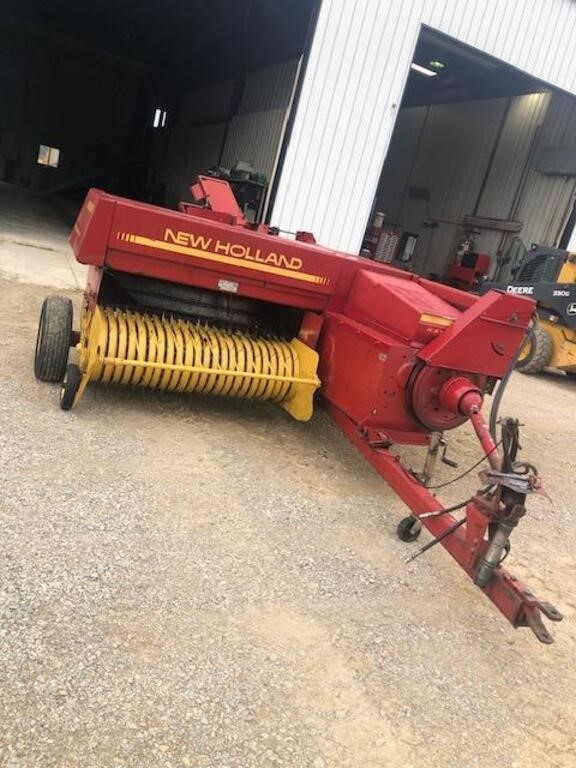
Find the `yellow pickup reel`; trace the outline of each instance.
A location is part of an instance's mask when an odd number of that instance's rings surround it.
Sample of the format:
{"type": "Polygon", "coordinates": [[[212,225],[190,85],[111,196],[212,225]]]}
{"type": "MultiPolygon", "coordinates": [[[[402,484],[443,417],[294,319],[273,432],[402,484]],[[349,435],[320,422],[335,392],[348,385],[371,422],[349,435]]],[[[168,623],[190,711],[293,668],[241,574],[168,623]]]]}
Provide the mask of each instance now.
{"type": "Polygon", "coordinates": [[[297,420],[305,421],[311,418],[313,410],[313,396],[320,383],[317,373],[318,353],[297,339],[287,341],[275,338],[256,337],[246,333],[224,330],[183,320],[125,310],[96,306],[92,312],[85,311],[81,323],[80,341],[77,345],[78,364],[69,364],[61,387],[60,406],[67,411],[78,403],[90,381],[135,385],[153,389],[180,392],[214,394],[247,399],[270,400],[279,404],[297,420]]]}

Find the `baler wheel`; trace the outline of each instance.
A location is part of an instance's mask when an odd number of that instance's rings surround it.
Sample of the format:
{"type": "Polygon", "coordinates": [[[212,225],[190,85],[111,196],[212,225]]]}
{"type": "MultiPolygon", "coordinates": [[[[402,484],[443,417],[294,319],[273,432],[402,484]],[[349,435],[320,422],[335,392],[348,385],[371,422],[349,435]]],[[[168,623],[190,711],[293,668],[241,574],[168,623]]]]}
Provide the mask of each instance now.
{"type": "Polygon", "coordinates": [[[46,298],[43,303],[39,322],[35,352],[34,367],[35,376],[40,380],[46,382],[61,382],[65,374],[71,340],[73,309],[71,300],[66,297],[55,295],[46,298]]]}
{"type": "Polygon", "coordinates": [[[397,534],[399,539],[404,542],[412,542],[419,538],[422,528],[422,524],[412,516],[409,516],[402,519],[397,526],[397,534]]]}
{"type": "Polygon", "coordinates": [[[63,410],[70,410],[74,404],[74,400],[80,384],[81,378],[81,374],[79,368],[76,364],[69,364],[66,369],[65,375],[61,386],[60,395],[60,408],[63,410]]]}
{"type": "Polygon", "coordinates": [[[550,334],[542,328],[536,327],[533,332],[526,341],[518,359],[516,367],[519,372],[526,374],[535,374],[540,372],[549,364],[553,350],[553,343],[550,334]]]}

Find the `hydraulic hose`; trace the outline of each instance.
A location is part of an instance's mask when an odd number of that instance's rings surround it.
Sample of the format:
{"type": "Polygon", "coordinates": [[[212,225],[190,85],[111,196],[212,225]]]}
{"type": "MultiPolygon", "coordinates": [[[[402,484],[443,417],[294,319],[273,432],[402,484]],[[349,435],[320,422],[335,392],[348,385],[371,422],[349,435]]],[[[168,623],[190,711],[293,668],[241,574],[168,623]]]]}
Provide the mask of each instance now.
{"type": "Polygon", "coordinates": [[[500,405],[510,378],[515,368],[522,350],[527,341],[534,335],[535,328],[537,320],[537,314],[535,313],[527,329],[522,342],[519,346],[517,351],[511,361],[509,366],[499,384],[492,400],[491,408],[489,418],[489,429],[493,440],[496,441],[496,430],[500,405]]]}

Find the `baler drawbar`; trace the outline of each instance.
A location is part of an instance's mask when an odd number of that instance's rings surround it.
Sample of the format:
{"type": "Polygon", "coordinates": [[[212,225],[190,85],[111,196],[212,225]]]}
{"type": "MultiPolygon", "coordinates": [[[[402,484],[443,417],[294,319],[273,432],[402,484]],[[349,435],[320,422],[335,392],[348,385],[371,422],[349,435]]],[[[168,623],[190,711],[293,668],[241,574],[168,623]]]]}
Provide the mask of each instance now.
{"type": "Polygon", "coordinates": [[[298,232],[294,239],[281,238],[272,227],[247,223],[226,182],[201,176],[191,188],[194,203],[183,203],[174,211],[117,197],[94,189],[89,192],[70,237],[77,261],[90,265],[78,332],[73,330],[72,303],[64,297],[48,297],[43,304],[36,345],[35,372],[40,380],[62,382],[60,404],[65,411],[77,405],[90,382],[125,384],[177,392],[212,394],[274,401],[298,421],[311,418],[316,390],[332,418],[410,509],[411,515],[398,525],[398,536],[413,542],[425,526],[514,626],[529,626],[543,643],[553,642],[541,616],[559,622],[562,616],[501,566],[510,548],[510,535],[525,513],[525,496],[542,490],[536,468],[518,459],[518,421],[503,418],[501,439],[486,425],[481,412],[484,396],[507,378],[533,320],[534,303],[523,297],[490,292],[480,298],[382,264],[320,247],[310,233],[298,232]],[[434,462],[446,445],[443,433],[470,421],[488,466],[480,474],[480,490],[463,503],[447,510],[433,493],[430,481],[434,462]],[[406,469],[392,448],[403,443],[428,448],[423,473],[406,469]],[[461,520],[452,515],[463,508],[461,520]]]}

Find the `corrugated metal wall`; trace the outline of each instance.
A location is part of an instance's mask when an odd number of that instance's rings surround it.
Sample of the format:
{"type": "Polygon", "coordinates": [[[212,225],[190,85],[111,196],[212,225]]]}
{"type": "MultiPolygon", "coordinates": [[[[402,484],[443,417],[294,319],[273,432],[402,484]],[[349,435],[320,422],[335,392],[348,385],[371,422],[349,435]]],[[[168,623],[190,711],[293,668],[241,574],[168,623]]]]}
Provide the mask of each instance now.
{"type": "Polygon", "coordinates": [[[534,167],[530,171],[518,211],[518,218],[525,223],[520,236],[525,244],[538,243],[556,245],[562,233],[572,206],[576,189],[576,180],[572,177],[546,175],[537,171],[539,153],[546,147],[566,147],[576,148],[576,99],[560,94],[553,94],[539,137],[539,141],[534,160],[534,167]]]}
{"type": "Polygon", "coordinates": [[[229,127],[222,159],[222,164],[226,167],[233,167],[238,160],[244,160],[252,164],[255,170],[266,175],[269,180],[272,175],[285,126],[288,108],[291,100],[299,61],[294,60],[253,72],[249,74],[242,97],[238,114],[233,117],[229,127]]]}
{"type": "Polygon", "coordinates": [[[534,146],[538,139],[538,134],[544,119],[551,95],[544,93],[536,93],[511,99],[508,114],[497,146],[490,173],[479,206],[478,214],[484,216],[503,217],[512,217],[514,213],[514,202],[522,176],[526,171],[526,166],[534,152],[534,146]]]}
{"type": "Polygon", "coordinates": [[[168,205],[175,206],[179,201],[190,198],[189,187],[197,174],[203,172],[218,162],[224,138],[227,117],[229,113],[234,84],[230,79],[187,93],[181,103],[177,119],[169,114],[167,131],[158,131],[156,138],[151,176],[153,188],[162,187],[162,191],[157,194],[168,205]]]}
{"type": "Polygon", "coordinates": [[[221,165],[232,168],[240,159],[251,163],[255,169],[270,178],[274,170],[285,126],[299,64],[297,59],[248,73],[237,115],[233,116],[226,130],[234,86],[233,81],[225,81],[188,93],[182,102],[177,122],[169,124],[168,142],[159,141],[154,162],[159,177],[165,186],[164,197],[169,206],[189,197],[188,189],[195,176],[219,162],[222,152],[221,165]]]}
{"type": "MultiPolygon", "coordinates": [[[[491,169],[476,212],[480,216],[493,217],[523,221],[520,217],[520,205],[528,180],[529,171],[536,155],[542,129],[549,105],[551,96],[548,92],[517,97],[511,99],[506,121],[496,150],[491,169]]],[[[484,232],[477,242],[479,250],[495,256],[511,239],[511,235],[504,235],[500,232],[484,232]]],[[[524,238],[524,231],[519,235],[524,238]]]]}
{"type": "MultiPolygon", "coordinates": [[[[519,235],[528,248],[534,242],[546,245],[556,245],[567,219],[574,198],[575,182],[574,177],[545,175],[537,170],[539,156],[543,149],[553,147],[576,147],[576,99],[559,94],[541,93],[510,98],[405,109],[400,112],[377,193],[377,209],[385,214],[386,222],[419,235],[414,266],[417,272],[443,274],[454,254],[457,242],[464,232],[461,221],[467,215],[514,219],[524,223],[519,235]],[[429,192],[429,202],[411,194],[412,189],[429,192]]],[[[477,242],[477,249],[495,257],[509,246],[512,235],[492,230],[482,230],[477,242]]]]}
{"type": "Polygon", "coordinates": [[[476,3],[452,0],[323,0],[289,146],[284,164],[272,216],[273,223],[291,231],[297,228],[313,230],[322,244],[355,252],[360,246],[390,139],[422,23],[486,52],[560,88],[576,94],[576,57],[572,54],[576,27],[576,3],[572,0],[485,0],[476,3]]]}
{"type": "Polygon", "coordinates": [[[189,189],[196,176],[201,173],[205,173],[209,168],[217,164],[224,138],[225,126],[224,122],[199,125],[189,125],[185,123],[179,123],[171,132],[169,145],[162,164],[162,176],[165,186],[164,198],[167,205],[174,207],[182,200],[190,199],[189,189]]]}
{"type": "Polygon", "coordinates": [[[417,272],[441,274],[454,249],[455,242],[461,233],[457,224],[464,215],[475,213],[481,188],[502,121],[506,114],[507,100],[498,99],[407,109],[400,112],[390,151],[391,162],[386,161],[378,194],[378,209],[385,213],[387,221],[419,236],[415,265],[417,272]],[[410,165],[397,165],[392,158],[396,155],[410,158],[410,165]],[[421,199],[424,192],[428,194],[429,200],[421,199]]]}

